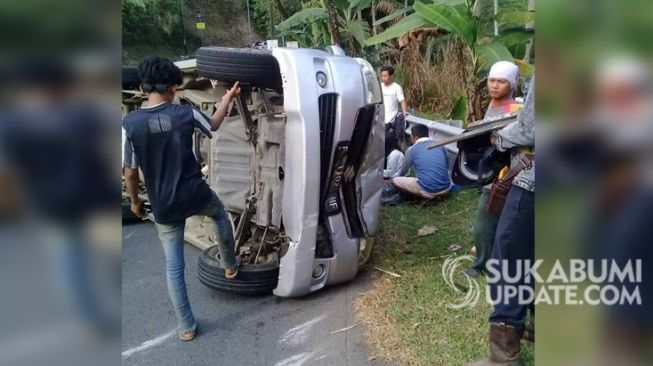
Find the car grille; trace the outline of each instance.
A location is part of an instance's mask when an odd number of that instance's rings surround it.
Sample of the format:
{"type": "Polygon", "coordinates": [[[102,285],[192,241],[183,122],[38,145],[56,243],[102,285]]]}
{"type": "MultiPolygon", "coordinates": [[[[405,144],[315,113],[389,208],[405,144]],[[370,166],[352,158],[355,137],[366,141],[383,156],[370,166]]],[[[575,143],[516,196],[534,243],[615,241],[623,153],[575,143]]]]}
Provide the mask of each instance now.
{"type": "MultiPolygon", "coordinates": [[[[321,206],[325,199],[327,194],[331,162],[331,154],[333,150],[334,136],[336,120],[337,98],[337,94],[333,93],[321,95],[318,99],[319,118],[320,128],[320,157],[321,165],[320,178],[321,206]]],[[[319,258],[327,258],[333,256],[333,244],[324,224],[325,215],[324,217],[322,206],[320,211],[318,231],[315,256],[319,258]]]]}
{"type": "Polygon", "coordinates": [[[330,171],[331,155],[333,148],[334,135],[336,119],[337,100],[338,96],[334,93],[320,95],[318,99],[320,131],[320,143],[321,177],[320,182],[321,202],[324,200],[330,171]]]}

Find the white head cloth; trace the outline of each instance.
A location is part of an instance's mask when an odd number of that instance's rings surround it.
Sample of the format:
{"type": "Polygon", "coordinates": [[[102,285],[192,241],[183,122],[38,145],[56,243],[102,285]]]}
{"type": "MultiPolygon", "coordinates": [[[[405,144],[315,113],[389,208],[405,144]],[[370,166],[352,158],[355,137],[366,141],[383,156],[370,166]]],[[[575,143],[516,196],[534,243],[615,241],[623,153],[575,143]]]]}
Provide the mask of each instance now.
{"type": "Polygon", "coordinates": [[[505,79],[510,83],[512,91],[516,88],[518,81],[519,73],[519,69],[517,65],[508,61],[499,61],[494,64],[491,68],[489,73],[488,78],[500,78],[505,79]]]}

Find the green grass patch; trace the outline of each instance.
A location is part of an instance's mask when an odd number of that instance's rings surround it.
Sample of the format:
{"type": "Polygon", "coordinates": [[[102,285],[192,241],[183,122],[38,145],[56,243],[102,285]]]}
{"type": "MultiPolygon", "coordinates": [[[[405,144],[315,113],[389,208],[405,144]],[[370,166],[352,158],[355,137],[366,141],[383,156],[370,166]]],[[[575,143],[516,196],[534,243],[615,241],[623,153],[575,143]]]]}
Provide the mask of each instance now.
{"type": "MultiPolygon", "coordinates": [[[[480,298],[475,306],[461,309],[452,309],[449,305],[459,302],[463,296],[448,286],[442,274],[442,266],[447,257],[467,254],[473,245],[473,216],[479,200],[475,189],[452,194],[443,201],[420,208],[408,203],[392,207],[383,206],[373,255],[368,267],[374,273],[375,287],[358,299],[356,306],[360,319],[370,327],[369,340],[381,357],[398,364],[425,365],[461,365],[486,357],[488,350],[488,317],[493,309],[485,300],[485,279],[479,280],[480,298]],[[435,234],[419,237],[418,230],[426,225],[437,227],[435,234]],[[400,274],[402,278],[396,278],[374,269],[374,266],[400,274]],[[463,249],[454,255],[449,249],[451,245],[460,245],[463,249]]],[[[522,342],[525,365],[533,365],[533,349],[530,344],[522,342]]],[[[466,280],[461,273],[453,277],[457,284],[465,284],[466,280]]],[[[472,262],[463,262],[464,267],[472,262]]]]}

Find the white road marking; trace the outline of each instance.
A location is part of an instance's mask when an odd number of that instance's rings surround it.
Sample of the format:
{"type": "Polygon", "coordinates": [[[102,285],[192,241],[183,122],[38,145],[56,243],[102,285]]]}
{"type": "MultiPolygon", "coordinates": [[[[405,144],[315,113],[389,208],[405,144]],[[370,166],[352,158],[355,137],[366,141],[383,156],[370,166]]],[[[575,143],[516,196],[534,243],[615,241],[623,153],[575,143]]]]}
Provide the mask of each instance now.
{"type": "Polygon", "coordinates": [[[302,365],[311,358],[314,352],[305,352],[290,357],[276,363],[275,366],[300,366],[302,365]]]}
{"type": "Polygon", "coordinates": [[[138,353],[158,345],[162,343],[169,338],[176,335],[176,330],[174,330],[153,339],[143,342],[140,346],[134,347],[122,352],[122,358],[124,359],[129,357],[136,353],[138,353]]]}
{"type": "Polygon", "coordinates": [[[279,341],[279,344],[288,345],[286,344],[294,345],[298,345],[304,343],[311,328],[314,325],[326,317],[322,315],[290,329],[283,336],[279,341]]]}

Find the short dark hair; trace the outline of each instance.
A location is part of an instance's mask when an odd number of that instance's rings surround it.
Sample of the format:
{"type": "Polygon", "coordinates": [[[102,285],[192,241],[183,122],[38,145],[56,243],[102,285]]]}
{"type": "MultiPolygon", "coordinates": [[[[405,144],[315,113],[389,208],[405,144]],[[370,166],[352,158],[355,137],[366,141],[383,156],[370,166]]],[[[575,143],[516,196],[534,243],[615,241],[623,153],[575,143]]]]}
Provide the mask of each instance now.
{"type": "Polygon", "coordinates": [[[429,137],[429,132],[427,127],[425,125],[417,124],[416,124],[411,127],[411,134],[419,138],[425,137],[429,137]]]}
{"type": "Polygon", "coordinates": [[[399,142],[397,138],[395,137],[394,133],[388,132],[387,132],[385,136],[385,157],[387,158],[388,155],[394,150],[401,150],[399,146],[399,142]]]}
{"type": "Polygon", "coordinates": [[[394,75],[395,71],[394,67],[389,65],[388,65],[381,67],[381,72],[385,71],[388,72],[389,75],[394,75]]]}
{"type": "Polygon", "coordinates": [[[142,84],[143,91],[147,93],[154,92],[163,93],[167,91],[170,86],[175,85],[180,85],[182,82],[182,78],[181,71],[173,62],[166,58],[157,56],[152,56],[144,59],[138,64],[137,72],[142,84]]]}

